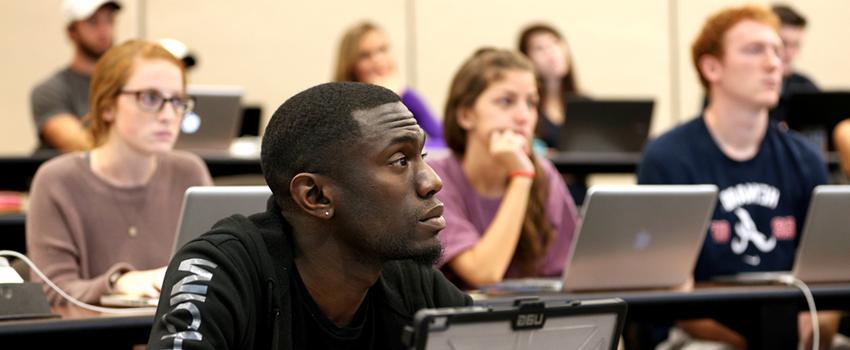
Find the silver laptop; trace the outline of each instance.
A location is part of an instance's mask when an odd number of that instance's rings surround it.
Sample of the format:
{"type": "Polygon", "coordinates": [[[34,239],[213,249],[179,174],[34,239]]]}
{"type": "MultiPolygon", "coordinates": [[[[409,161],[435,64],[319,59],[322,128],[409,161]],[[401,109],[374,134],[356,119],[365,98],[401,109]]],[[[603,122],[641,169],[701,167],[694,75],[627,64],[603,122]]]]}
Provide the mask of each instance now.
{"type": "Polygon", "coordinates": [[[192,112],[186,114],[181,122],[180,133],[175,145],[175,149],[185,150],[204,155],[228,155],[231,144],[237,135],[242,112],[241,101],[243,89],[239,86],[191,85],[187,89],[187,93],[195,99],[195,106],[192,112]]]}
{"type": "Polygon", "coordinates": [[[715,185],[642,185],[638,186],[595,186],[589,189],[583,212],[583,218],[576,233],[563,277],[563,289],[568,291],[626,289],[667,288],[684,284],[691,276],[707,231],[707,227],[715,207],[718,189],[715,185]]]}
{"type": "Polygon", "coordinates": [[[209,230],[218,221],[234,214],[248,215],[265,211],[267,202],[272,193],[268,186],[201,186],[188,188],[185,194],[180,216],[178,222],[178,228],[173,247],[173,254],[185,244],[209,230]]]}
{"type": "Polygon", "coordinates": [[[714,185],[640,185],[636,186],[594,186],[589,189],[585,203],[582,209],[583,217],[576,231],[563,274],[561,279],[543,278],[510,279],[481,289],[485,294],[515,294],[544,292],[663,288],[669,288],[684,284],[692,275],[716,202],[718,188],[714,185]]]}
{"type": "MultiPolygon", "coordinates": [[[[206,232],[218,221],[234,214],[248,215],[265,211],[267,201],[271,195],[271,190],[266,186],[200,186],[187,189],[185,193],[174,242],[172,246],[172,255],[185,244],[206,232]]],[[[158,298],[150,298],[126,295],[112,294],[101,297],[100,301],[103,306],[140,307],[157,306],[158,298]]]]}
{"type": "Polygon", "coordinates": [[[719,276],[715,280],[723,282],[758,283],[775,283],[785,278],[794,277],[808,283],[831,282],[843,282],[850,281],[850,260],[846,257],[850,251],[850,217],[848,210],[850,206],[850,185],[822,185],[814,188],[804,227],[801,234],[800,246],[798,246],[794,265],[791,271],[759,272],[749,272],[728,276],[719,276]]]}

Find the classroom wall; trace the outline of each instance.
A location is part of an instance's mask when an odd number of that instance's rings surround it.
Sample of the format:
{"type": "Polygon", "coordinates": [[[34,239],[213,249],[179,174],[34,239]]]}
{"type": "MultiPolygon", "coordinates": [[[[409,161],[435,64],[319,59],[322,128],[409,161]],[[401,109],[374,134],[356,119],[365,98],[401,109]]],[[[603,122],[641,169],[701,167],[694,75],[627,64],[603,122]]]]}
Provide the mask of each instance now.
{"type": "MultiPolygon", "coordinates": [[[[371,18],[386,29],[393,44],[392,49],[407,80],[423,94],[437,113],[441,115],[448,85],[459,64],[478,47],[488,45],[514,48],[521,27],[533,21],[546,21],[561,29],[571,46],[581,86],[593,97],[655,97],[657,102],[653,131],[654,135],[696,114],[702,92],[690,63],[689,46],[706,15],[739,1],[640,0],[609,0],[597,1],[575,0],[517,2],[505,0],[371,0],[354,2],[321,0],[307,2],[262,0],[227,1],[223,0],[126,0],[117,22],[116,42],[138,36],[150,39],[172,37],[187,43],[199,56],[199,64],[190,75],[190,83],[244,85],[245,103],[261,105],[266,119],[283,100],[306,87],[331,79],[338,40],[343,30],[363,18],[371,18]]],[[[4,111],[0,133],[0,154],[26,154],[36,145],[28,101],[31,87],[70,62],[72,49],[65,35],[60,0],[0,1],[0,45],[3,51],[0,66],[0,103],[4,111]]],[[[850,89],[850,66],[841,61],[850,55],[850,41],[837,39],[848,30],[843,18],[850,12],[850,2],[829,0],[787,1],[810,18],[810,29],[797,66],[826,88],[850,89]]]]}

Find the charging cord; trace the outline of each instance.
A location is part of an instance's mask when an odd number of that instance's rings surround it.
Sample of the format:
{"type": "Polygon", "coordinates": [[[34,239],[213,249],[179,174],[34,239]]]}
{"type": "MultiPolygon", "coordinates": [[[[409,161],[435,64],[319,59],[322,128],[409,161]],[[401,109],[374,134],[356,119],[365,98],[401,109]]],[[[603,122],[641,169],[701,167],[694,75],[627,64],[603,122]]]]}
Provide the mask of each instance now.
{"type": "Polygon", "coordinates": [[[819,325],[815,303],[813,296],[808,286],[801,280],[791,275],[783,275],[777,279],[780,283],[798,288],[803,294],[807,302],[809,310],[813,335],[812,340],[812,350],[819,350],[819,325]]]}
{"type": "Polygon", "coordinates": [[[0,250],[0,256],[14,257],[24,261],[37,276],[41,279],[52,289],[69,302],[80,308],[96,312],[111,314],[138,314],[142,312],[152,312],[157,309],[153,307],[119,308],[98,306],[85,303],[69,295],[43,274],[29,258],[22,254],[14,251],[6,250],[0,250]]]}

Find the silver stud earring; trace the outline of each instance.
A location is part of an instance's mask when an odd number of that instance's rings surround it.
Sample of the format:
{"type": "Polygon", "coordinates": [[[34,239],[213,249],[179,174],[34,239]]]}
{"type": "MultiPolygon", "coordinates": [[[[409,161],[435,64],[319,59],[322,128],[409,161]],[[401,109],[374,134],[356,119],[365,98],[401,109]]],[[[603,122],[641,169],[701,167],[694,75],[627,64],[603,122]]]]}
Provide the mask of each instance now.
{"type": "Polygon", "coordinates": [[[325,216],[330,216],[330,212],[329,211],[325,211],[325,216]]]}

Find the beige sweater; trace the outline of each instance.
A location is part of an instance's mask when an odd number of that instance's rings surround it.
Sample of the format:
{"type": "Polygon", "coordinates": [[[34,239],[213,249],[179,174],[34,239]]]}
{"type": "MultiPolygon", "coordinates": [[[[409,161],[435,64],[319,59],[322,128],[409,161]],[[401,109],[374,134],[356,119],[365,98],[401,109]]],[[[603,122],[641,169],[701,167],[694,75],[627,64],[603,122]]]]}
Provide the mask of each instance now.
{"type": "MultiPolygon", "coordinates": [[[[117,271],[144,270],[166,266],[169,260],[184,192],[190,186],[211,185],[212,181],[204,162],[193,154],[176,151],[159,156],[156,170],[147,185],[129,188],[119,188],[108,183],[93,173],[83,152],[59,156],[43,164],[36,173],[30,192],[30,210],[27,216],[26,235],[28,254],[45,275],[72,296],[89,303],[97,303],[102,295],[111,293],[108,277],[117,271]],[[137,228],[132,233],[131,226],[137,228]]],[[[51,304],[65,304],[65,300],[44,285],[51,304]]]]}

